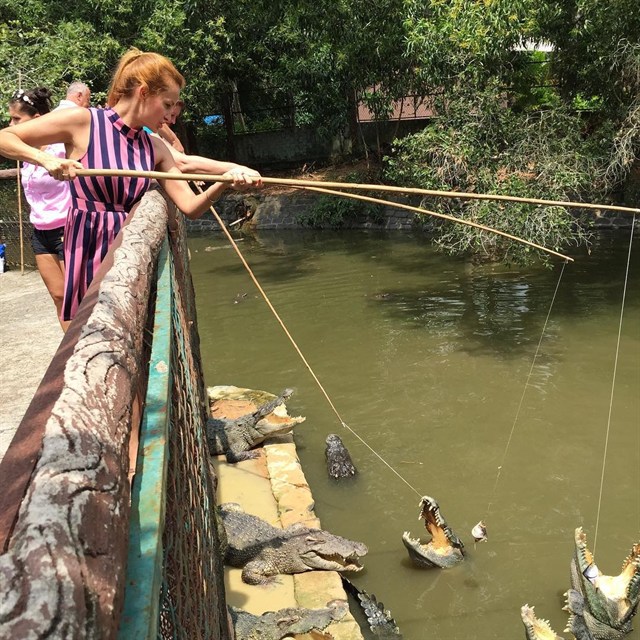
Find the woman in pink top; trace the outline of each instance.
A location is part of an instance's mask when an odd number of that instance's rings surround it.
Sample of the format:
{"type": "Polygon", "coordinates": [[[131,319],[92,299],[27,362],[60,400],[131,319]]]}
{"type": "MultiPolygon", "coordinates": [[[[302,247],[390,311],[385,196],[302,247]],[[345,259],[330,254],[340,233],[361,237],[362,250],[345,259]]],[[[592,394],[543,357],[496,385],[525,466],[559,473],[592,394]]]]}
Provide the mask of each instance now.
{"type": "MultiPolygon", "coordinates": [[[[25,197],[30,207],[30,220],[33,226],[32,245],[39,272],[56,307],[58,317],[61,317],[64,286],[64,266],[63,243],[64,229],[71,201],[70,191],[68,183],[59,181],[50,176],[46,169],[36,164],[25,162],[22,167],[21,178],[25,197]]],[[[28,91],[18,90],[9,101],[10,127],[33,119],[51,111],[51,92],[45,88],[38,88],[28,91]]],[[[58,158],[65,158],[65,148],[63,143],[39,147],[43,151],[58,158]]],[[[68,322],[60,320],[62,326],[65,330],[68,322]]]]}

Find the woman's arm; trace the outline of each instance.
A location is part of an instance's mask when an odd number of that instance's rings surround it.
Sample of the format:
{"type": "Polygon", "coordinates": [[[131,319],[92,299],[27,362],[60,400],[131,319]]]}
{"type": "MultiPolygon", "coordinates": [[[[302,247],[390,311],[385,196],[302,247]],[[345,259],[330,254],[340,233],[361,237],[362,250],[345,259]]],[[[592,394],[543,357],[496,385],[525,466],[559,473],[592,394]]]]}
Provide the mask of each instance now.
{"type": "Polygon", "coordinates": [[[158,129],[157,134],[167,142],[167,144],[179,152],[184,154],[184,148],[177,135],[170,128],[167,124],[164,124],[158,129]]]}
{"type": "Polygon", "coordinates": [[[8,158],[40,165],[46,169],[52,177],[59,179],[67,179],[75,177],[75,168],[82,168],[79,163],[68,158],[62,159],[40,150],[41,147],[56,143],[64,143],[67,150],[67,156],[83,157],[88,145],[90,122],[90,114],[87,109],[79,108],[55,111],[14,126],[0,130],[0,154],[8,158]]]}
{"type": "Polygon", "coordinates": [[[189,155],[182,153],[171,147],[167,145],[176,165],[181,172],[186,173],[196,173],[218,175],[229,173],[232,175],[242,175],[241,185],[248,186],[261,187],[262,183],[261,176],[259,172],[246,166],[235,163],[217,160],[203,156],[189,155]]]}
{"type": "MultiPolygon", "coordinates": [[[[197,219],[211,207],[212,203],[216,201],[231,185],[230,183],[218,182],[204,189],[202,193],[195,194],[185,180],[159,180],[160,184],[167,194],[179,209],[190,219],[197,219]]],[[[156,159],[155,170],[172,173],[181,173],[168,146],[158,137],[152,136],[156,159]]],[[[239,178],[234,175],[234,180],[239,182],[239,178]]]]}

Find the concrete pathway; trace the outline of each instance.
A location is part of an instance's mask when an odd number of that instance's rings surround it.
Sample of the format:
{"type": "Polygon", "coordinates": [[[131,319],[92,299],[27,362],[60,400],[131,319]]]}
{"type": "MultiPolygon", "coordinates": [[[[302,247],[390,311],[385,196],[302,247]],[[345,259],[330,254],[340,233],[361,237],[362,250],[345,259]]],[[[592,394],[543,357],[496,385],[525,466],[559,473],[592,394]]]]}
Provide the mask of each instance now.
{"type": "Polygon", "coordinates": [[[0,459],[1,461],[27,408],[63,337],[63,333],[57,320],[54,305],[38,272],[13,270],[0,274],[0,345],[2,362],[0,366],[0,459]]]}

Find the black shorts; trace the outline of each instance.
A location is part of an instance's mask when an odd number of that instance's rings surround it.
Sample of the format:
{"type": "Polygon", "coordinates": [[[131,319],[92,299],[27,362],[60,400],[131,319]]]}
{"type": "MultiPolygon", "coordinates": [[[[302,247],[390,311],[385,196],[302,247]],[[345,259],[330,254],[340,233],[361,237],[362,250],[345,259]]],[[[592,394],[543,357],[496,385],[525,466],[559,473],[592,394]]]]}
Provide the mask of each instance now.
{"type": "Polygon", "coordinates": [[[61,227],[49,230],[41,230],[34,228],[32,236],[32,247],[35,255],[51,254],[56,255],[60,261],[64,261],[63,243],[64,227],[61,227]]]}

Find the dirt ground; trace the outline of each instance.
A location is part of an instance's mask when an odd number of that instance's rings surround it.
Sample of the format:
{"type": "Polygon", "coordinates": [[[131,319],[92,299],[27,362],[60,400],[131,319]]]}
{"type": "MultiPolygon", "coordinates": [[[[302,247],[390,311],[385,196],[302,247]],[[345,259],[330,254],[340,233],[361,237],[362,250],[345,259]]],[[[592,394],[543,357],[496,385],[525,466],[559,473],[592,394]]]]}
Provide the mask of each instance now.
{"type": "Polygon", "coordinates": [[[25,271],[23,275],[18,268],[0,274],[0,340],[2,359],[0,370],[0,460],[2,459],[25,412],[63,336],[62,331],[56,317],[54,305],[37,271],[25,271]]]}

